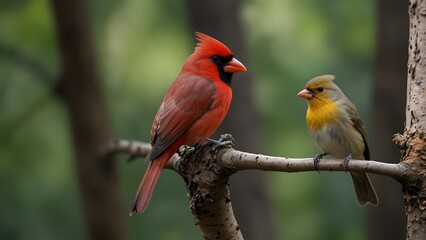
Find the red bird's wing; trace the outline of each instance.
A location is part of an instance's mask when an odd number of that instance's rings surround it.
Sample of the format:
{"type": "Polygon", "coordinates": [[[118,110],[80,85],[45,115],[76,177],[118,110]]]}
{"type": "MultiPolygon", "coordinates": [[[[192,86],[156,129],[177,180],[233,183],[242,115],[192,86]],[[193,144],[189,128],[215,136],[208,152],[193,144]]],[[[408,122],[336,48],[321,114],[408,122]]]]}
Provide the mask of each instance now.
{"type": "Polygon", "coordinates": [[[183,133],[206,113],[211,109],[216,97],[216,89],[214,83],[207,78],[198,76],[184,76],[180,75],[173,83],[166,96],[155,117],[151,132],[151,141],[152,149],[146,159],[149,160],[155,159],[159,155],[180,137],[183,133]]]}

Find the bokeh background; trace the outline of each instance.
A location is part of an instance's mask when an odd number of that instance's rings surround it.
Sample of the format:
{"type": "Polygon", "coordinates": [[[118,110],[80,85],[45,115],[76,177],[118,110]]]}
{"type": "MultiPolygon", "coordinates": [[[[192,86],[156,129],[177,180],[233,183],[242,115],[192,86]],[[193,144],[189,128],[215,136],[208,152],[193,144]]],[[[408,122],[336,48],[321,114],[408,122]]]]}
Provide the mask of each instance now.
{"type": "MultiPolygon", "coordinates": [[[[232,107],[244,119],[245,105],[256,114],[256,130],[249,128],[235,131],[256,131],[259,148],[255,150],[270,155],[293,157],[310,157],[318,153],[305,126],[306,101],[295,96],[310,78],[324,74],[336,74],[336,82],[357,106],[372,141],[372,156],[379,160],[397,161],[399,156],[391,142],[392,134],[403,129],[404,85],[406,70],[407,8],[396,1],[340,0],[248,0],[237,2],[235,15],[239,22],[237,31],[243,43],[232,43],[235,56],[245,63],[249,71],[234,79],[235,98],[232,107]],[[250,99],[249,103],[240,103],[242,95],[250,99]],[[250,83],[244,80],[250,73],[250,83]],[[394,90],[400,95],[388,94],[394,90]]],[[[0,0],[0,239],[88,239],[81,204],[69,126],[69,118],[63,104],[52,91],[61,73],[53,13],[50,0],[0,0]]],[[[95,0],[86,2],[90,18],[88,23],[93,31],[99,68],[104,87],[113,135],[118,138],[148,141],[152,120],[167,89],[194,47],[194,31],[198,24],[191,1],[156,0],[95,0]]],[[[361,208],[357,205],[348,173],[262,173],[266,199],[271,235],[273,239],[399,239],[405,232],[402,196],[396,183],[373,176],[383,209],[361,208]],[[384,231],[390,231],[395,238],[382,237],[384,231]],[[387,222],[384,227],[377,222],[387,222]]],[[[128,217],[132,239],[162,239],[166,240],[201,239],[189,209],[184,182],[176,173],[166,170],[162,174],[148,210],[141,216],[128,217]]],[[[147,165],[142,159],[127,164],[125,155],[117,159],[124,202],[129,204],[147,165]]],[[[242,223],[242,232],[256,231],[256,221],[266,222],[241,212],[251,212],[263,207],[254,203],[240,210],[234,201],[234,208],[238,209],[237,216],[255,219],[245,227],[242,223]]],[[[250,177],[259,173],[248,172],[239,183],[250,189],[250,177]]],[[[209,20],[213,29],[216,22],[225,17],[218,14],[209,20]]],[[[250,147],[238,144],[240,139],[236,135],[237,149],[250,151],[250,147]]],[[[233,36],[214,36],[215,29],[210,34],[225,42],[233,36]]],[[[224,127],[220,131],[233,133],[233,129],[224,127]]],[[[262,239],[248,235],[245,239],[262,239]]]]}

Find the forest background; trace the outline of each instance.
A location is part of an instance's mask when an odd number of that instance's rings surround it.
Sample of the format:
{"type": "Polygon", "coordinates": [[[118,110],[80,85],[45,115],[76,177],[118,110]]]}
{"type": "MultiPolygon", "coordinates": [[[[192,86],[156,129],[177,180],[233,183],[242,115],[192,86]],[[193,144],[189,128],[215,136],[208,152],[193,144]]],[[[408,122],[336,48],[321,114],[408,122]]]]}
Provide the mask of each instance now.
{"type": "MultiPolygon", "coordinates": [[[[408,23],[406,6],[394,7],[393,0],[385,4],[373,1],[308,0],[304,1],[250,0],[239,2],[238,17],[241,21],[241,32],[245,41],[237,48],[244,48],[248,55],[241,59],[235,50],[234,55],[246,65],[251,75],[249,92],[239,93],[245,84],[245,73],[235,77],[233,84],[236,103],[240,94],[250,94],[259,122],[255,130],[260,133],[257,140],[263,154],[293,157],[310,157],[319,152],[312,143],[305,125],[306,102],[295,96],[310,78],[323,74],[334,74],[338,85],[357,106],[369,134],[373,159],[383,160],[380,152],[384,145],[391,147],[385,152],[394,158],[385,160],[398,163],[398,150],[391,142],[392,134],[403,130],[408,23]],[[388,78],[389,84],[399,86],[391,99],[382,99],[393,108],[393,118],[385,118],[380,114],[386,106],[377,101],[381,65],[393,50],[402,64],[388,67],[389,72],[399,71],[401,78],[388,78]],[[388,21],[390,51],[380,51],[388,45],[381,42],[384,27],[379,24],[387,9],[392,13],[388,21]],[[392,130],[384,134],[379,130],[387,126],[392,130]]],[[[67,112],[53,90],[61,72],[54,20],[50,2],[43,0],[1,0],[0,7],[0,239],[87,239],[82,213],[67,112]]],[[[87,3],[96,47],[98,64],[103,81],[114,137],[148,141],[152,120],[166,90],[193,49],[195,43],[188,2],[179,1],[95,0],[87,3]]],[[[395,232],[392,236],[403,236],[405,230],[402,194],[398,182],[382,177],[372,176],[382,205],[377,209],[370,207],[361,208],[357,205],[348,173],[265,173],[265,186],[275,239],[365,239],[381,232],[376,220],[388,222],[387,228],[395,232]]],[[[200,239],[199,231],[189,210],[184,181],[173,171],[164,171],[147,213],[128,218],[132,239],[200,239]]],[[[142,159],[129,163],[123,155],[118,160],[124,202],[129,204],[147,165],[142,159]]],[[[250,150],[237,143],[243,140],[236,137],[236,149],[250,150]]],[[[238,208],[238,203],[233,202],[237,215],[246,216],[238,208]]],[[[234,133],[234,129],[223,127],[220,133],[234,133]]]]}

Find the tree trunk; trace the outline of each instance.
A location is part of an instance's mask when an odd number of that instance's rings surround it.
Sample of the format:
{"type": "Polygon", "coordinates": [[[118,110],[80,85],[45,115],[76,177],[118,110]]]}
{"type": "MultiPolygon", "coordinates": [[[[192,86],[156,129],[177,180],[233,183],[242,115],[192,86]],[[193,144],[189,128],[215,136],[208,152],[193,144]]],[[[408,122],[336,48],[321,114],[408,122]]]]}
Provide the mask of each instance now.
{"type": "Polygon", "coordinates": [[[402,152],[401,162],[409,167],[414,173],[402,179],[406,214],[407,216],[407,239],[411,240],[426,239],[426,99],[426,33],[426,0],[409,0],[409,37],[407,93],[406,119],[405,124],[404,134],[395,136],[395,140],[402,152]]]}
{"type": "MultiPolygon", "coordinates": [[[[254,152],[262,152],[262,137],[260,133],[260,126],[258,114],[255,108],[252,96],[253,90],[252,82],[253,76],[253,72],[250,68],[250,63],[247,52],[245,47],[246,43],[242,29],[242,25],[239,11],[241,7],[240,1],[236,1],[220,0],[216,1],[200,0],[188,0],[187,3],[189,11],[190,23],[194,31],[200,31],[219,39],[232,49],[235,56],[245,64],[249,70],[248,72],[234,77],[232,84],[233,90],[233,100],[226,119],[216,133],[216,137],[222,133],[231,133],[236,140],[238,149],[254,152]]],[[[246,240],[268,239],[271,240],[276,239],[276,235],[274,217],[272,211],[272,202],[268,193],[267,173],[259,171],[243,171],[231,177],[230,186],[233,205],[241,230],[246,240]]]]}
{"type": "MultiPolygon", "coordinates": [[[[372,159],[380,159],[386,162],[395,163],[399,163],[399,154],[398,149],[390,140],[394,134],[403,130],[405,111],[406,78],[407,70],[406,66],[408,55],[407,51],[408,45],[407,41],[408,37],[408,14],[405,1],[395,0],[378,0],[377,5],[377,28],[375,78],[373,93],[374,99],[374,106],[372,140],[372,159]]],[[[404,207],[402,197],[401,185],[392,179],[373,175],[373,181],[381,200],[379,206],[374,208],[369,208],[368,233],[369,239],[375,240],[404,239],[405,235],[405,222],[404,207]]]]}
{"type": "Polygon", "coordinates": [[[56,27],[62,66],[62,78],[64,89],[64,98],[70,120],[78,177],[87,229],[91,239],[107,240],[120,239],[124,240],[129,238],[126,222],[127,211],[123,207],[116,166],[111,158],[100,158],[101,150],[109,143],[111,136],[104,98],[96,65],[95,56],[88,17],[85,6],[86,1],[76,0],[52,0],[54,14],[56,21],[56,27]]]}

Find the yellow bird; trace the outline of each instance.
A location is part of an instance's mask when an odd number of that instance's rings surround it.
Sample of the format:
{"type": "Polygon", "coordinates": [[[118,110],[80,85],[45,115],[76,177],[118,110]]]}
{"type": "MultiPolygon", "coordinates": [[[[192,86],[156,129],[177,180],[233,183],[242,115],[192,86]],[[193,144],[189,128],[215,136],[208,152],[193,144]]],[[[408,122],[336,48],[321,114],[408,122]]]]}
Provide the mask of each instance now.
{"type": "MultiPolygon", "coordinates": [[[[308,107],[306,117],[307,125],[314,142],[323,152],[314,156],[314,161],[315,169],[323,156],[328,155],[337,159],[344,159],[345,168],[351,159],[362,159],[369,160],[370,156],[365,129],[355,106],[345,95],[341,90],[333,81],[335,77],[332,75],[324,75],[313,78],[308,82],[303,90],[298,93],[299,97],[307,99],[308,107]]],[[[368,203],[377,206],[379,202],[377,195],[366,173],[354,172],[350,172],[358,202],[362,207],[368,203]]]]}

